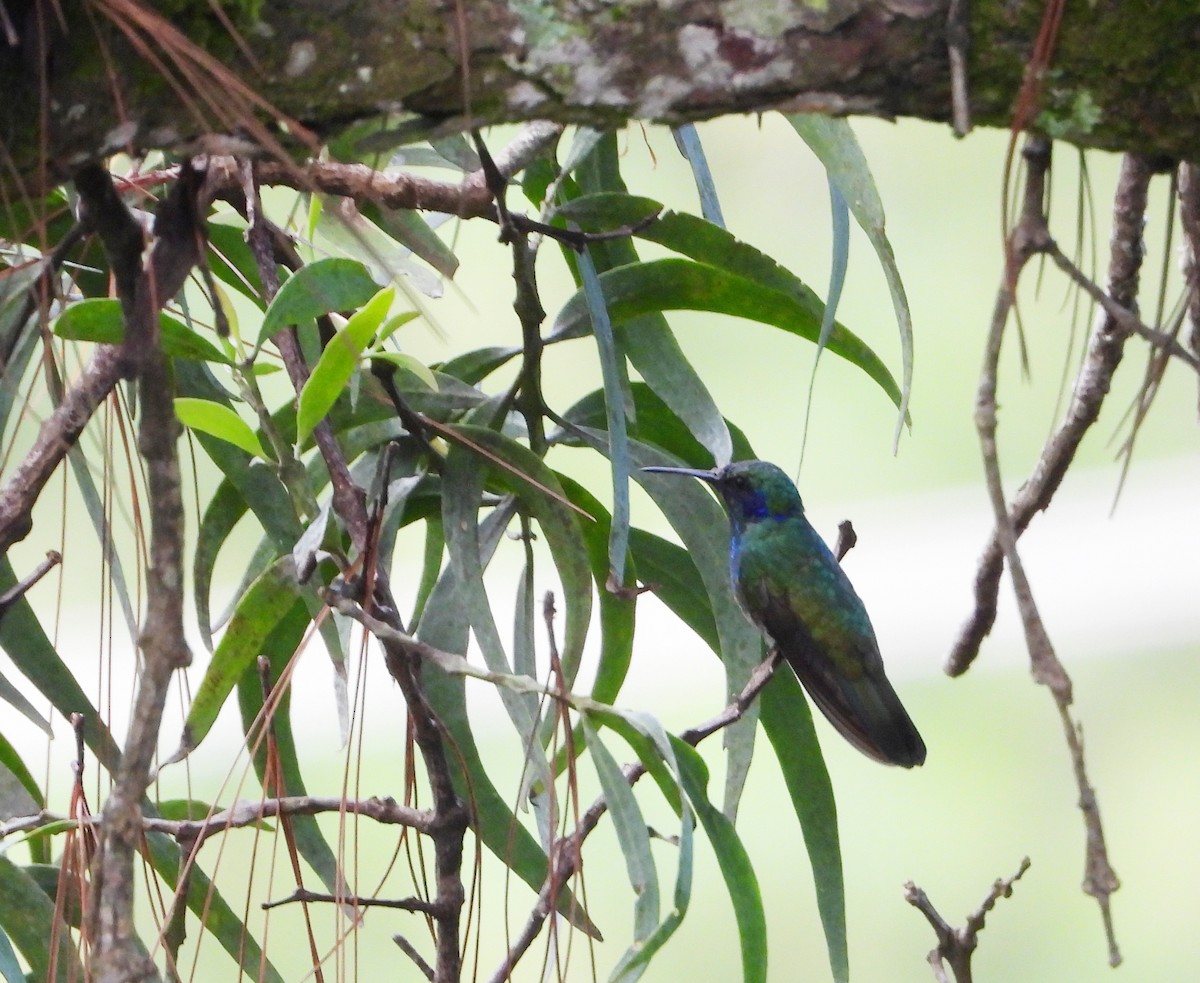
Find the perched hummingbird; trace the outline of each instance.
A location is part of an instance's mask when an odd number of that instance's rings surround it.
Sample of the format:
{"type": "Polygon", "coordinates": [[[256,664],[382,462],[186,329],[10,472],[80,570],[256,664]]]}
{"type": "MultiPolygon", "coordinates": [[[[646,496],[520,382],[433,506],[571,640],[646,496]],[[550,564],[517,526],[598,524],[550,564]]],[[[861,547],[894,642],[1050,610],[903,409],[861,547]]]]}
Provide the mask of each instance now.
{"type": "Polygon", "coordinates": [[[712,471],[667,467],[646,467],[642,471],[692,476],[714,486],[731,521],[730,571],[739,607],[779,650],[812,699],[838,731],[855,747],[878,762],[912,768],[925,762],[926,747],[886,676],[875,635],[863,604],[833,554],[806,518],[800,495],[789,477],[774,464],[755,460],[734,463],[712,471]]]}

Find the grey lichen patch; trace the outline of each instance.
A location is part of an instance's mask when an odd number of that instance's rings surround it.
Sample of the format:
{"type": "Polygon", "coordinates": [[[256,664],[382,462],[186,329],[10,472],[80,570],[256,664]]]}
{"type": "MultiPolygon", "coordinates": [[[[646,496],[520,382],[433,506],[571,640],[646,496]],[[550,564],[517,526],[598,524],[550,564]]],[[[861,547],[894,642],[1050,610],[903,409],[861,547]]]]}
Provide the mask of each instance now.
{"type": "Polygon", "coordinates": [[[792,68],[791,59],[782,56],[779,42],[752,34],[725,28],[694,24],[684,26],[677,35],[678,49],[687,68],[687,76],[693,86],[707,89],[732,91],[788,78],[792,68]]]}
{"type": "Polygon", "coordinates": [[[826,33],[857,15],[865,5],[865,0],[757,0],[727,0],[721,6],[722,21],[726,27],[766,37],[777,37],[799,28],[826,33]]]}
{"type": "Polygon", "coordinates": [[[549,100],[547,95],[534,84],[526,80],[519,80],[507,90],[507,104],[515,112],[520,113],[531,112],[549,100]]]}
{"type": "Polygon", "coordinates": [[[625,56],[599,51],[580,37],[567,37],[565,39],[531,48],[519,66],[515,66],[524,76],[536,78],[571,103],[581,106],[610,106],[624,104],[627,100],[625,94],[614,81],[629,64],[625,56]]]}
{"type": "Polygon", "coordinates": [[[315,45],[310,40],[302,40],[294,43],[290,46],[284,68],[285,74],[291,78],[296,78],[306,73],[316,62],[317,54],[315,45]]]}
{"type": "Polygon", "coordinates": [[[650,78],[643,88],[635,113],[640,117],[650,119],[661,119],[668,116],[676,103],[684,99],[692,90],[690,85],[681,79],[663,75],[650,78]]]}

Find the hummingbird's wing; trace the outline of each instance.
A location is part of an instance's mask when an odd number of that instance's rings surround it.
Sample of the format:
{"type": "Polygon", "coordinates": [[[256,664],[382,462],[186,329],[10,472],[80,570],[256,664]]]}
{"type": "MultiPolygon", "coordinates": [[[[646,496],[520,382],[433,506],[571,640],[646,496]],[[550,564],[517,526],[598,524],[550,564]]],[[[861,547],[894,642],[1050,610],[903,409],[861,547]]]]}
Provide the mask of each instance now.
{"type": "Polygon", "coordinates": [[[885,675],[882,659],[866,610],[836,561],[824,550],[793,552],[791,561],[759,563],[743,555],[738,578],[739,601],[751,619],[770,637],[819,709],[848,741],[866,755],[882,763],[910,767],[924,763],[926,746],[885,675]]]}

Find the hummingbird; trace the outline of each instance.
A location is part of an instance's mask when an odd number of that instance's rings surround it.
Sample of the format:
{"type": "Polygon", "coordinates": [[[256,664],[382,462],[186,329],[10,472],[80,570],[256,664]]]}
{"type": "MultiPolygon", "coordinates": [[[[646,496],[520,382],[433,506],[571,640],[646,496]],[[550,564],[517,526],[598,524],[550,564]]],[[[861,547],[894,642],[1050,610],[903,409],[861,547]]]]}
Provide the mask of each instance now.
{"type": "Polygon", "coordinates": [[[730,571],[737,602],[750,621],[763,631],[795,673],[810,697],[832,724],[854,747],[878,762],[910,768],[922,764],[927,756],[924,742],[885,675],[882,658],[867,611],[836,558],[805,516],[802,498],[790,478],[777,465],[758,460],[736,462],[714,470],[647,466],[641,471],[694,477],[714,487],[730,520],[730,571]]]}

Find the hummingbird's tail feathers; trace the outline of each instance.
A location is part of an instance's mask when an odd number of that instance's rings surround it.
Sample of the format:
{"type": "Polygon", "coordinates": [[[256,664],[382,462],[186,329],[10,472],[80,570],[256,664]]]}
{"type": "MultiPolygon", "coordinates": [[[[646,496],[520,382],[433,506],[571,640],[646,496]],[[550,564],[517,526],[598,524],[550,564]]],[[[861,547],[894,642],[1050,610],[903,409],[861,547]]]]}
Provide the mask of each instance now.
{"type": "Polygon", "coordinates": [[[802,672],[793,664],[799,678],[809,696],[839,733],[858,750],[880,763],[908,768],[924,764],[927,747],[886,677],[862,677],[856,680],[820,678],[811,672],[802,672]]]}

